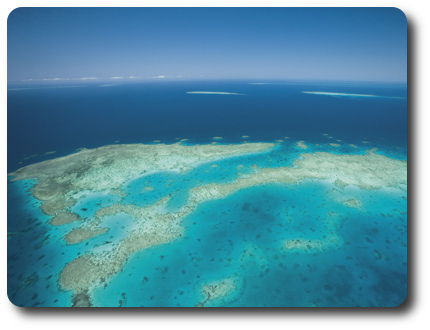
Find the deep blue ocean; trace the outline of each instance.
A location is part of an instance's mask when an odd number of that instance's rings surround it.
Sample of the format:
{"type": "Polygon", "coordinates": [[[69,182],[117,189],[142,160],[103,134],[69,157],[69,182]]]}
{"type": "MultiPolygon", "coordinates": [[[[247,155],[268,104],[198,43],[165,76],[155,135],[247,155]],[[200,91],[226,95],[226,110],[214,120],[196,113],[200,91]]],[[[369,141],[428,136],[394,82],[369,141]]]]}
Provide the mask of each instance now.
{"type": "MultiPolygon", "coordinates": [[[[242,190],[227,198],[203,203],[195,212],[184,219],[185,237],[136,253],[106,287],[95,289],[92,296],[94,306],[195,306],[202,298],[198,289],[203,283],[235,275],[241,278],[241,289],[230,297],[214,302],[214,306],[319,307],[388,307],[400,305],[406,297],[407,261],[407,208],[406,193],[396,189],[369,191],[348,187],[339,192],[325,182],[306,182],[300,185],[270,184],[242,190]],[[339,223],[339,233],[344,243],[342,247],[319,253],[282,252],[278,243],[288,238],[305,237],[318,239],[326,234],[318,220],[333,210],[343,215],[339,223]],[[333,201],[342,195],[361,199],[365,211],[354,209],[333,201]]],[[[397,84],[316,82],[285,82],[235,81],[162,82],[158,83],[49,85],[17,85],[8,87],[8,173],[26,165],[70,154],[80,148],[92,148],[115,143],[153,143],[154,139],[166,143],[175,143],[177,138],[188,139],[187,144],[209,144],[216,135],[224,138],[220,143],[242,143],[245,134],[248,142],[271,142],[284,139],[274,158],[277,166],[287,166],[303,152],[325,151],[354,154],[373,148],[390,157],[403,160],[407,159],[407,111],[406,86],[397,84]],[[363,97],[304,94],[303,90],[379,96],[363,97]],[[190,91],[236,92],[241,95],[210,95],[186,94],[190,91]],[[310,146],[306,151],[294,149],[295,143],[303,139],[310,146]],[[340,140],[341,147],[334,150],[321,145],[340,140]],[[332,136],[334,141],[328,141],[324,134],[332,136]]],[[[8,182],[8,293],[13,304],[23,306],[70,306],[72,293],[59,290],[58,275],[65,264],[87,251],[97,251],[106,240],[120,240],[133,220],[120,215],[107,217],[111,231],[81,244],[67,245],[62,237],[79,223],[53,227],[39,208],[40,203],[28,191],[34,183],[27,181],[8,182]]],[[[146,178],[157,194],[141,193],[142,179],[137,179],[125,188],[132,195],[122,202],[148,205],[172,193],[172,210],[185,204],[187,190],[198,184],[234,180],[237,165],[275,166],[259,154],[219,161],[216,169],[205,163],[187,174],[155,174],[146,178]]],[[[95,193],[71,208],[81,216],[90,216],[98,207],[118,202],[118,196],[95,193]]]]}
{"type": "MultiPolygon", "coordinates": [[[[8,172],[22,166],[17,164],[26,157],[51,151],[59,151],[54,157],[71,153],[76,149],[97,147],[119,141],[123,143],[143,143],[161,139],[164,143],[175,142],[176,137],[187,138],[193,143],[210,143],[213,136],[222,136],[226,142],[240,142],[242,134],[251,136],[250,141],[272,141],[288,135],[292,139],[318,143],[323,133],[334,134],[346,143],[356,143],[365,138],[377,144],[406,147],[406,87],[399,85],[351,84],[329,83],[314,84],[306,83],[284,83],[265,85],[254,85],[247,82],[199,82],[122,84],[109,86],[91,85],[65,85],[60,88],[49,85],[20,90],[8,90],[8,172]],[[401,97],[405,100],[383,98],[353,98],[306,95],[301,91],[320,91],[401,97]],[[186,91],[223,91],[247,94],[245,95],[190,95],[186,91]]],[[[36,161],[31,158],[26,164],[36,161]]],[[[22,86],[10,86],[17,89],[22,86]]]]}

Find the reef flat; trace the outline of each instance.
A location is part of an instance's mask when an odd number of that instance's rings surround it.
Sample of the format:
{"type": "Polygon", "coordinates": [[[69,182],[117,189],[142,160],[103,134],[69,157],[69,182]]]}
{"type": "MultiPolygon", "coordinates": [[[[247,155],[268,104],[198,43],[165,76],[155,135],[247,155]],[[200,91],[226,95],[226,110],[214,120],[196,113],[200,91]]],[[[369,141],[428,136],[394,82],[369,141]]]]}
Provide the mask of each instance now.
{"type": "Polygon", "coordinates": [[[133,205],[117,205],[101,210],[99,217],[121,213],[127,213],[134,216],[138,228],[130,232],[128,236],[110,250],[97,254],[91,253],[80,257],[67,264],[60,275],[60,284],[63,289],[73,291],[75,297],[87,297],[90,289],[96,285],[104,284],[110,277],[120,271],[125,263],[132,254],[142,249],[156,245],[168,243],[181,235],[184,229],[180,226],[180,219],[191,211],[186,209],[178,213],[162,213],[162,207],[168,201],[168,197],[149,207],[140,208],[133,205]]]}
{"type": "MultiPolygon", "coordinates": [[[[239,178],[233,182],[225,184],[218,184],[214,183],[190,189],[189,205],[196,205],[212,200],[225,198],[240,190],[256,186],[271,184],[297,184],[305,180],[327,180],[331,183],[340,187],[353,186],[366,190],[373,190],[391,187],[406,191],[407,177],[407,162],[393,159],[376,153],[373,149],[362,155],[341,155],[321,152],[301,154],[291,167],[263,168],[256,172],[239,178]]],[[[324,239],[316,240],[292,239],[283,243],[286,250],[323,251],[331,247],[340,247],[344,242],[337,232],[340,221],[339,216],[330,212],[326,219],[324,224],[327,233],[324,239]]],[[[348,207],[361,209],[362,203],[356,199],[349,199],[339,202],[348,207]]]]}
{"type": "MultiPolygon", "coordinates": [[[[33,196],[43,202],[41,208],[44,213],[52,216],[51,224],[57,226],[84,219],[69,210],[74,204],[88,192],[109,191],[113,194],[121,195],[121,187],[130,180],[143,175],[166,170],[186,171],[202,163],[270,150],[275,145],[270,143],[257,143],[234,145],[203,145],[185,146],[178,143],[169,145],[162,144],[154,145],[133,144],[129,145],[110,145],[94,149],[83,149],[74,154],[30,165],[9,174],[16,181],[35,178],[36,182],[32,190],[33,196]]],[[[116,205],[98,210],[94,218],[86,222],[80,227],[72,229],[65,237],[67,244],[76,244],[105,233],[109,228],[98,227],[101,218],[111,214],[126,213],[134,217],[138,227],[109,252],[102,254],[87,254],[66,265],[60,276],[61,288],[74,291],[74,301],[76,306],[83,306],[91,302],[87,291],[96,283],[104,282],[110,276],[118,272],[131,254],[143,248],[168,242],[178,237],[182,231],[178,221],[192,210],[192,206],[183,209],[177,213],[160,213],[160,205],[164,205],[168,198],[143,209],[133,205],[116,205]]]]}
{"type": "Polygon", "coordinates": [[[52,218],[51,223],[51,224],[57,226],[67,224],[76,221],[80,220],[79,219],[78,215],[74,213],[66,211],[63,211],[58,213],[52,218]]]}
{"type": "Polygon", "coordinates": [[[356,186],[363,189],[371,190],[389,187],[395,187],[401,189],[406,190],[407,178],[407,162],[390,158],[376,153],[371,149],[364,155],[341,155],[324,152],[309,153],[301,154],[291,167],[263,168],[256,172],[239,178],[234,182],[226,184],[211,184],[193,188],[190,192],[190,199],[196,203],[200,203],[207,200],[223,198],[241,189],[271,183],[279,183],[296,184],[304,180],[329,180],[338,186],[342,187],[350,185],[356,186]]]}
{"type": "MultiPolygon", "coordinates": [[[[234,181],[224,184],[213,183],[192,188],[189,193],[188,202],[177,212],[166,212],[164,208],[169,201],[167,197],[148,207],[139,207],[135,205],[123,205],[119,204],[99,209],[90,225],[86,225],[75,230],[81,231],[84,237],[91,238],[93,233],[98,231],[102,233],[103,228],[98,228],[101,219],[106,216],[124,213],[132,216],[135,220],[137,225],[136,229],[109,251],[98,254],[91,253],[74,260],[65,267],[60,278],[61,285],[64,289],[73,290],[77,296],[83,296],[81,292],[89,292],[90,288],[105,282],[120,270],[133,253],[147,247],[167,243],[181,236],[183,232],[181,225],[182,219],[196,210],[199,205],[208,201],[225,198],[239,190],[255,186],[277,183],[296,184],[304,180],[328,180],[341,187],[352,185],[362,189],[371,190],[394,186],[403,189],[406,184],[406,162],[393,159],[377,154],[372,149],[363,155],[341,155],[324,152],[301,154],[291,167],[263,168],[257,172],[241,177],[234,181]]],[[[339,216],[333,214],[328,216],[324,224],[327,234],[325,238],[317,240],[293,239],[283,242],[283,250],[291,250],[309,252],[325,251],[329,248],[342,246],[343,241],[336,231],[339,224],[339,216]]],[[[350,207],[360,207],[359,200],[347,200],[342,203],[350,207]]],[[[220,289],[226,285],[219,285],[220,289]]]]}
{"type": "MultiPolygon", "coordinates": [[[[77,307],[93,306],[93,292],[107,286],[117,274],[121,273],[129,260],[140,251],[158,246],[171,244],[186,236],[186,228],[183,224],[185,218],[193,215],[207,202],[224,199],[243,190],[258,186],[281,185],[297,186],[303,182],[319,182],[342,189],[346,187],[355,187],[366,191],[393,188],[405,191],[407,182],[407,162],[378,154],[376,149],[368,150],[361,154],[341,154],[326,152],[305,152],[304,149],[313,150],[313,145],[299,141],[292,143],[289,150],[297,154],[289,166],[267,167],[251,163],[246,166],[237,163],[241,157],[276,151],[274,143],[253,143],[229,145],[194,145],[186,146],[179,143],[168,145],[111,145],[95,149],[83,149],[75,154],[27,166],[10,174],[15,181],[31,178],[37,180],[32,190],[33,196],[42,201],[41,208],[45,214],[52,216],[51,225],[59,226],[76,222],[79,226],[72,229],[63,237],[68,245],[86,244],[112,230],[105,220],[120,215],[130,216],[132,224],[131,229],[123,229],[119,239],[98,249],[89,249],[66,264],[58,275],[58,282],[61,289],[72,293],[72,304],[77,307]],[[179,180],[202,165],[200,172],[207,173],[207,168],[223,171],[218,164],[232,157],[239,157],[232,167],[239,171],[237,176],[220,183],[211,182],[189,187],[184,203],[178,209],[171,209],[172,195],[168,194],[145,206],[124,203],[124,199],[129,193],[125,188],[130,181],[140,177],[148,177],[155,174],[173,172],[179,180]],[[73,212],[73,207],[88,195],[95,192],[107,192],[118,197],[120,201],[96,209],[93,216],[84,218],[73,212]]],[[[324,234],[317,237],[288,236],[278,239],[278,250],[285,254],[292,253],[310,254],[324,253],[329,250],[338,249],[344,245],[344,239],[339,231],[344,219],[339,213],[330,212],[318,220],[324,234]]],[[[244,285],[237,275],[202,284],[200,288],[201,298],[194,306],[209,306],[230,303],[244,285]]],[[[241,259],[242,267],[258,255],[259,266],[264,268],[266,258],[262,249],[244,249],[241,259]]],[[[361,210],[364,204],[357,198],[334,198],[334,202],[353,209],[361,210]]],[[[149,181],[142,182],[138,190],[144,194],[154,194],[158,189],[150,185],[149,181]]]]}
{"type": "Polygon", "coordinates": [[[275,145],[268,143],[260,143],[233,145],[203,145],[185,146],[178,143],[169,145],[164,144],[150,145],[139,144],[119,145],[110,145],[92,149],[83,149],[76,153],[64,157],[48,160],[21,168],[8,175],[13,177],[11,181],[15,181],[34,178],[37,182],[32,190],[33,196],[43,202],[42,207],[43,212],[48,215],[55,215],[65,210],[75,204],[77,199],[75,194],[84,191],[94,191],[115,190],[119,188],[130,179],[153,172],[167,170],[173,170],[184,171],[202,162],[212,161],[229,157],[268,150],[275,145]]]}

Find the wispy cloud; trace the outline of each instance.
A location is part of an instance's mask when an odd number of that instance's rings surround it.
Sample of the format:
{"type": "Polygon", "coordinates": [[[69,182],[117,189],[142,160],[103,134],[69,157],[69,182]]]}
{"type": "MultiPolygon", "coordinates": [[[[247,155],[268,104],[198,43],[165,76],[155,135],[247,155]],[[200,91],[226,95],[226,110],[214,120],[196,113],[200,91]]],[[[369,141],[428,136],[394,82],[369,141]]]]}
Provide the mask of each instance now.
{"type": "Polygon", "coordinates": [[[44,81],[57,81],[68,80],[70,79],[64,78],[45,78],[41,80],[44,81]]]}
{"type": "Polygon", "coordinates": [[[94,77],[90,77],[72,78],[62,78],[56,77],[58,78],[50,78],[32,79],[33,78],[27,79],[22,79],[21,82],[40,81],[68,81],[89,80],[93,80],[102,79],[100,78],[94,77]]]}
{"type": "Polygon", "coordinates": [[[27,79],[23,79],[20,81],[25,82],[50,81],[78,81],[101,80],[125,80],[148,79],[152,79],[179,78],[192,77],[190,76],[177,75],[175,76],[168,76],[164,75],[150,76],[142,77],[144,76],[135,76],[131,75],[129,76],[114,76],[106,78],[95,77],[91,77],[69,78],[60,78],[62,77],[48,78],[35,79],[31,78],[27,79]]]}

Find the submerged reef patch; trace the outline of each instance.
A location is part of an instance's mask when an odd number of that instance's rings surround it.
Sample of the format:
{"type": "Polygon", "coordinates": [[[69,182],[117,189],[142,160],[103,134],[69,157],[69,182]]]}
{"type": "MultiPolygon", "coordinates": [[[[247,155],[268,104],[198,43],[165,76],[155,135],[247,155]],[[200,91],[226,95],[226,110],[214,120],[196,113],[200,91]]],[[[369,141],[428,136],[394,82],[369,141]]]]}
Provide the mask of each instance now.
{"type": "Polygon", "coordinates": [[[198,307],[204,307],[220,300],[224,300],[224,302],[219,304],[222,306],[226,304],[225,303],[234,298],[234,294],[238,292],[241,286],[241,282],[237,275],[220,280],[207,283],[201,286],[200,290],[201,294],[204,298],[195,306],[198,307]]]}
{"type": "Polygon", "coordinates": [[[363,203],[359,200],[355,198],[353,199],[349,199],[342,202],[345,206],[353,208],[361,209],[363,207],[363,203]]]}
{"type": "Polygon", "coordinates": [[[76,228],[69,232],[65,237],[67,244],[75,244],[80,243],[84,241],[105,233],[110,229],[106,228],[102,228],[84,227],[79,227],[81,228],[76,228]]]}
{"type": "Polygon", "coordinates": [[[305,143],[305,141],[298,141],[296,144],[298,148],[305,149],[309,148],[308,147],[305,143]]]}
{"type": "Polygon", "coordinates": [[[338,246],[341,244],[336,236],[330,239],[318,240],[298,239],[288,240],[284,242],[284,248],[288,250],[294,250],[302,252],[320,252],[325,251],[329,248],[333,246],[338,246]]]}

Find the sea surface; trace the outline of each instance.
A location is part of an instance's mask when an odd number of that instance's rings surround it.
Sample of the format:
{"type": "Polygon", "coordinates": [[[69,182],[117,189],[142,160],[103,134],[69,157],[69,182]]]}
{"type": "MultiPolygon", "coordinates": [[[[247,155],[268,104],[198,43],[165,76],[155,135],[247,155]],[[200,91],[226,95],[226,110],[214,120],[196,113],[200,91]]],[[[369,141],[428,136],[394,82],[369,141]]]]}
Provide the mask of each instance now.
{"type": "MultiPolygon", "coordinates": [[[[211,81],[163,82],[158,83],[49,85],[16,85],[8,87],[8,173],[30,164],[67,155],[83,148],[92,148],[117,143],[176,143],[178,138],[187,140],[184,144],[210,144],[216,136],[219,144],[233,144],[247,142],[280,142],[270,153],[248,155],[217,161],[217,168],[203,163],[187,173],[161,172],[133,180],[123,189],[130,194],[120,203],[147,206],[171,194],[168,207],[174,212],[186,204],[189,189],[203,184],[233,182],[237,177],[237,166],[243,165],[245,174],[255,163],[259,168],[289,166],[305,152],[326,151],[337,154],[362,154],[375,147],[379,153],[398,160],[407,160],[407,109],[406,86],[398,84],[270,81],[211,81]],[[190,91],[226,92],[235,94],[203,94],[190,91]],[[297,141],[304,141],[309,149],[296,148],[297,141]],[[142,191],[142,185],[154,187],[153,191],[142,191]],[[328,143],[341,144],[336,148],[328,143]]],[[[242,307],[388,307],[400,305],[407,297],[407,193],[394,188],[369,191],[351,186],[340,188],[326,181],[313,180],[294,185],[275,183],[243,189],[223,199],[205,202],[183,220],[184,235],[169,243],[151,247],[134,254],[105,287],[95,288],[91,294],[93,306],[152,307],[195,307],[203,298],[200,288],[206,283],[232,277],[241,278],[236,292],[211,302],[207,306],[242,307]],[[281,244],[284,240],[300,238],[319,239],[328,234],[321,222],[331,211],[340,214],[337,224],[343,246],[316,252],[283,250],[281,244]],[[359,199],[363,204],[361,208],[350,207],[338,202],[347,198],[359,199]]],[[[72,293],[60,289],[57,276],[68,262],[89,251],[100,252],[120,241],[134,226],[133,219],[124,214],[103,218],[110,228],[109,232],[79,244],[67,245],[63,238],[79,222],[55,227],[49,224],[50,218],[40,210],[40,203],[28,191],[36,183],[31,180],[12,182],[8,181],[8,297],[18,306],[48,306],[63,307],[72,305],[72,293]]],[[[91,193],[70,209],[83,217],[92,217],[98,208],[119,202],[121,197],[105,193],[91,193]]]]}

